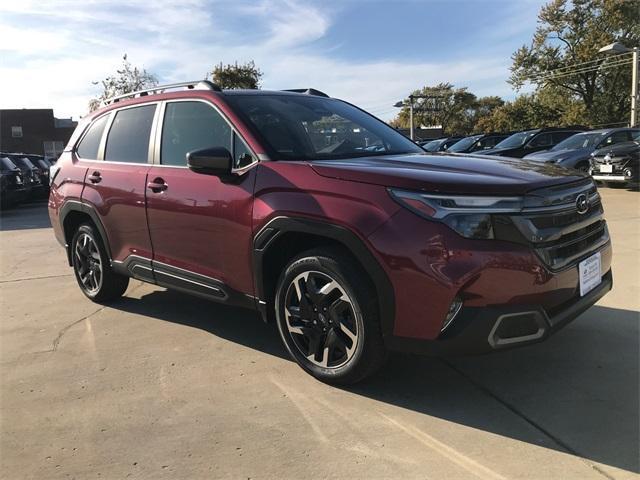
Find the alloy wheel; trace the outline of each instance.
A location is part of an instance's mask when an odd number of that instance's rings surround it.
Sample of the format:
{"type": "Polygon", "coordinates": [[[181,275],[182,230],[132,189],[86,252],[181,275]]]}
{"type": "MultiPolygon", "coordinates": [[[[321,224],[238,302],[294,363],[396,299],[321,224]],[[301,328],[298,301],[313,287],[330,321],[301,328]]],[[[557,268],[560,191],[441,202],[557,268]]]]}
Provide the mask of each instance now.
{"type": "Polygon", "coordinates": [[[79,279],[86,291],[90,294],[96,293],[101,288],[103,277],[103,266],[98,247],[93,238],[88,233],[83,233],[78,236],[75,246],[74,253],[76,260],[75,264],[79,279]]]}
{"type": "Polygon", "coordinates": [[[325,273],[314,271],[309,271],[297,275],[290,283],[285,294],[284,309],[285,323],[291,339],[296,348],[307,360],[320,367],[334,369],[345,365],[353,356],[361,336],[353,301],[338,281],[325,273]]]}

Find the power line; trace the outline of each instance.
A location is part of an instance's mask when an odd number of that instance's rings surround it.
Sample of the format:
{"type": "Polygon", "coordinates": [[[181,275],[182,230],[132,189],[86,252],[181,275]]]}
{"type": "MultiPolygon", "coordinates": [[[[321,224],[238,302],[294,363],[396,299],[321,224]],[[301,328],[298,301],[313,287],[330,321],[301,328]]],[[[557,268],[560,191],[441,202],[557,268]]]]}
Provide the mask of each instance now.
{"type": "MultiPolygon", "coordinates": [[[[606,60],[601,58],[596,59],[577,63],[556,68],[545,73],[554,72],[561,73],[565,70],[577,69],[581,69],[587,66],[593,66],[591,65],[606,63],[606,60]]],[[[624,59],[620,57],[631,56],[633,52],[628,52],[617,55],[617,59],[624,59]]]]}
{"type": "Polygon", "coordinates": [[[534,82],[541,82],[553,79],[561,78],[574,75],[598,71],[625,65],[632,63],[630,59],[622,59],[616,61],[585,68],[564,72],[557,73],[554,71],[549,72],[535,76],[531,76],[528,80],[534,82]]]}

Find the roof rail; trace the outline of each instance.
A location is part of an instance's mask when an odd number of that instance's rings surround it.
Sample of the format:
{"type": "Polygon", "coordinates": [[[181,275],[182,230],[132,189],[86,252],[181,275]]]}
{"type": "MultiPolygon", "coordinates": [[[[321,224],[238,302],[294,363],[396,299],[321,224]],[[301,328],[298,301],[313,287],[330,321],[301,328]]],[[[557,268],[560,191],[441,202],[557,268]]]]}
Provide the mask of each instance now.
{"type": "Polygon", "coordinates": [[[208,80],[199,80],[197,81],[185,82],[163,85],[159,85],[154,87],[116,96],[105,100],[103,105],[108,105],[125,99],[146,96],[152,94],[164,93],[166,90],[170,90],[180,88],[195,89],[202,90],[223,91],[219,86],[208,80]]]}
{"type": "Polygon", "coordinates": [[[286,89],[282,91],[305,94],[329,98],[330,98],[329,95],[328,95],[323,92],[313,88],[303,88],[299,89],[286,89]]]}

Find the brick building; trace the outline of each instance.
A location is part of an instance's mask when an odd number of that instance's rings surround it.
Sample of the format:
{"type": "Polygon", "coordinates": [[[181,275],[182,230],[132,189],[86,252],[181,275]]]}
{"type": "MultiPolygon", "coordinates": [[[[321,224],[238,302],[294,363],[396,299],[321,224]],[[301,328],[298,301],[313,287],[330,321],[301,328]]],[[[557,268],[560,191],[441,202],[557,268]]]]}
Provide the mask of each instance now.
{"type": "Polygon", "coordinates": [[[0,151],[39,154],[58,158],[78,123],[70,119],[58,119],[54,117],[52,109],[5,109],[0,111],[0,151]]]}

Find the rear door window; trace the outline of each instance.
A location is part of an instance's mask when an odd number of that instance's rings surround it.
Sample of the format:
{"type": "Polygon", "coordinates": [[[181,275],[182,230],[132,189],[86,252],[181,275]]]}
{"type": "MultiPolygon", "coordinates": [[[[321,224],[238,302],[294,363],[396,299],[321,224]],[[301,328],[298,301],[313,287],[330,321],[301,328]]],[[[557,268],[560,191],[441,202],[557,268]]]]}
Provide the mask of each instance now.
{"type": "Polygon", "coordinates": [[[160,160],[161,165],[186,166],[186,154],[193,151],[213,147],[223,147],[231,152],[232,130],[227,122],[214,108],[207,104],[199,101],[186,101],[167,103],[165,112],[162,130],[162,142],[160,160]]]}
{"type": "Polygon", "coordinates": [[[100,143],[107,120],[110,115],[104,115],[91,125],[78,146],[76,152],[79,157],[87,159],[97,159],[100,143]]]}
{"type": "Polygon", "coordinates": [[[147,163],[148,159],[150,136],[156,104],[124,109],[117,112],[108,134],[105,152],[105,160],[114,162],[135,163],[147,163]]]}

